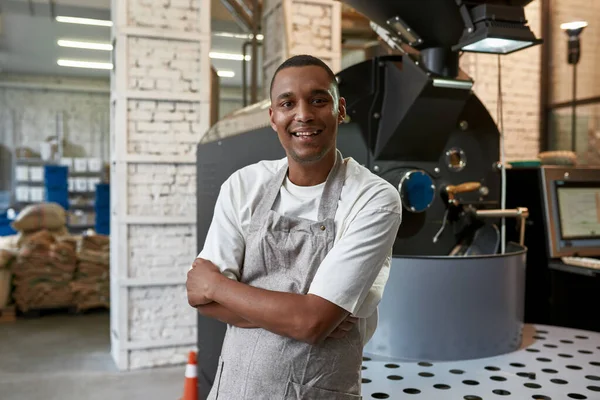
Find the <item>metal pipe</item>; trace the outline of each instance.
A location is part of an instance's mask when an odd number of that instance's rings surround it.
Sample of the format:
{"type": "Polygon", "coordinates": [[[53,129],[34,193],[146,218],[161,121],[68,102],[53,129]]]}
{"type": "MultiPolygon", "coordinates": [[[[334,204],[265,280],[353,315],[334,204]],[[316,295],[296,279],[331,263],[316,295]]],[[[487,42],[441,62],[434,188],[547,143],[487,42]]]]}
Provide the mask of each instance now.
{"type": "Polygon", "coordinates": [[[240,27],[244,30],[250,30],[252,26],[252,20],[248,14],[244,10],[235,0],[221,0],[221,2],[234,18],[240,27]]]}
{"type": "Polygon", "coordinates": [[[252,21],[252,56],[251,63],[252,61],[251,82],[251,91],[250,95],[251,99],[251,103],[254,104],[257,102],[258,80],[258,41],[257,36],[259,32],[260,24],[261,13],[259,9],[260,7],[258,0],[253,0],[252,3],[253,16],[252,21]]]}
{"type": "Polygon", "coordinates": [[[242,47],[243,60],[242,61],[242,88],[243,94],[242,92],[243,100],[243,107],[246,107],[248,102],[247,97],[247,63],[246,59],[247,53],[247,47],[253,43],[250,41],[245,41],[242,47]]]}
{"type": "Polygon", "coordinates": [[[523,207],[513,209],[505,209],[483,210],[476,210],[476,216],[482,218],[528,218],[529,214],[528,209],[523,207]]]}

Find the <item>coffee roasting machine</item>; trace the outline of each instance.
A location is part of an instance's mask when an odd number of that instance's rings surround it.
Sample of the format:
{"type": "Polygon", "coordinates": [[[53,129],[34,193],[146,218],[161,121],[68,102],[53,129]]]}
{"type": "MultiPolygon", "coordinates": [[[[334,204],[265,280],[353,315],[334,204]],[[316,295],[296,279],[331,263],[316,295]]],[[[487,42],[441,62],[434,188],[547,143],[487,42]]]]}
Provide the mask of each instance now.
{"type": "MultiPolygon", "coordinates": [[[[364,352],[372,360],[409,360],[429,363],[479,359],[510,353],[520,348],[523,342],[526,254],[523,237],[529,209],[518,206],[506,209],[503,198],[503,164],[500,150],[501,135],[490,113],[472,90],[474,81],[458,68],[460,53],[469,51],[496,54],[508,54],[540,43],[527,26],[524,8],[531,0],[346,0],[348,4],[369,18],[372,27],[392,51],[346,68],[337,74],[341,95],[347,99],[348,121],[340,126],[337,146],[345,157],[352,157],[398,189],[403,203],[403,220],[394,246],[391,273],[379,311],[379,326],[364,352]],[[506,240],[502,224],[509,225],[514,241],[506,240]]],[[[216,124],[198,147],[198,247],[203,246],[220,186],[235,170],[260,160],[284,158],[285,153],[268,122],[268,100],[240,110],[216,124]]],[[[199,316],[198,327],[199,377],[200,399],[206,398],[213,380],[226,326],[216,321],[199,316]]],[[[371,385],[378,384],[372,375],[367,381],[371,385]]]]}

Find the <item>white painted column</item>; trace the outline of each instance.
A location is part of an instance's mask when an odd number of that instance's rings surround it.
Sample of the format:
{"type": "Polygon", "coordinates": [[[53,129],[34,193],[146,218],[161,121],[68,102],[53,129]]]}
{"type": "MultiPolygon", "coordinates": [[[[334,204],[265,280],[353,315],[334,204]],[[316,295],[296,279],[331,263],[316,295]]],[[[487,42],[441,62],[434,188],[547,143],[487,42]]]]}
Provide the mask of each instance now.
{"type": "Polygon", "coordinates": [[[196,145],[210,127],[210,0],[113,0],[112,7],[114,54],[114,69],[111,76],[111,337],[113,359],[121,370],[185,363],[188,350],[196,348],[196,312],[187,305],[185,286],[186,273],[196,254],[196,180],[195,155],[196,145]]]}
{"type": "Polygon", "coordinates": [[[276,69],[284,60],[295,55],[308,54],[321,58],[336,73],[340,71],[342,55],[341,46],[341,3],[333,0],[265,0],[263,8],[264,61],[263,65],[264,97],[268,98],[269,84],[276,69]]]}

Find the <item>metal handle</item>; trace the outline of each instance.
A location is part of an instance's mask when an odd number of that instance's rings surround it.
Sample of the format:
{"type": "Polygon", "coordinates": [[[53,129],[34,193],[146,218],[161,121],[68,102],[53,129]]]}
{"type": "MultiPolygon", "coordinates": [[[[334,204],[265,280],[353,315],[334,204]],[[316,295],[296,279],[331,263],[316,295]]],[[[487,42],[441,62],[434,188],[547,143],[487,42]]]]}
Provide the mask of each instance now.
{"type": "Polygon", "coordinates": [[[481,188],[481,182],[467,182],[457,185],[448,185],[445,189],[448,196],[449,203],[455,203],[455,195],[460,193],[464,193],[476,191],[481,188]]]}
{"type": "Polygon", "coordinates": [[[519,227],[520,238],[519,242],[522,247],[524,244],[524,239],[526,223],[526,220],[529,216],[528,208],[523,207],[519,207],[515,209],[505,209],[483,210],[476,210],[476,216],[480,218],[515,218],[520,220],[520,229],[519,227]]]}

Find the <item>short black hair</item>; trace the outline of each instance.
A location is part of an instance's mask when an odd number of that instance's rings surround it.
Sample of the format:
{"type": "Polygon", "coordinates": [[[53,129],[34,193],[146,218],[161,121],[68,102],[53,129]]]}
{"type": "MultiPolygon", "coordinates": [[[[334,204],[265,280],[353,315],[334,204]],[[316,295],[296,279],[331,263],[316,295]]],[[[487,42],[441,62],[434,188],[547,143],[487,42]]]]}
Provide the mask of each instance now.
{"type": "Polygon", "coordinates": [[[319,58],[305,54],[293,56],[284,61],[277,69],[273,75],[271,81],[269,94],[271,95],[275,79],[278,73],[282,70],[291,67],[316,66],[323,68],[327,73],[330,79],[332,84],[334,85],[335,95],[339,98],[339,89],[336,77],[335,75],[329,66],[319,58]]]}

